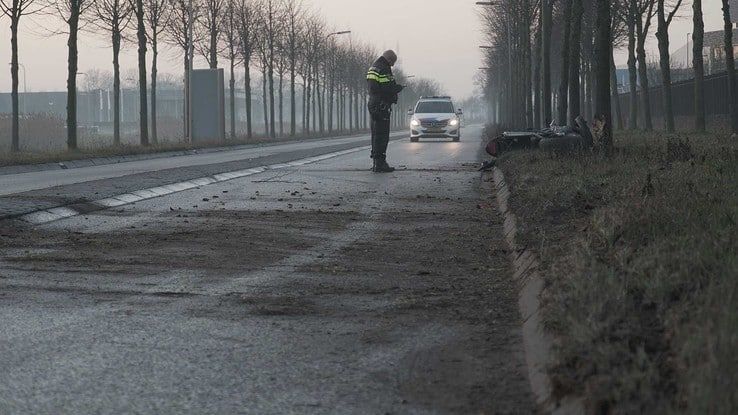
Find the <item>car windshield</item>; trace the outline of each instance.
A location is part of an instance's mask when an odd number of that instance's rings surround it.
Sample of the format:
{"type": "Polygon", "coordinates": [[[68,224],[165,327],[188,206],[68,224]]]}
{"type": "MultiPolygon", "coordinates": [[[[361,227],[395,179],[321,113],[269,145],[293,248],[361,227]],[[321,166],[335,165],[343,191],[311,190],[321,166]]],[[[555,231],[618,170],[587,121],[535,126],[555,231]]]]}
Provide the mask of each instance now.
{"type": "Polygon", "coordinates": [[[425,101],[423,102],[419,102],[415,112],[420,114],[425,113],[455,113],[452,103],[449,101],[425,101]]]}

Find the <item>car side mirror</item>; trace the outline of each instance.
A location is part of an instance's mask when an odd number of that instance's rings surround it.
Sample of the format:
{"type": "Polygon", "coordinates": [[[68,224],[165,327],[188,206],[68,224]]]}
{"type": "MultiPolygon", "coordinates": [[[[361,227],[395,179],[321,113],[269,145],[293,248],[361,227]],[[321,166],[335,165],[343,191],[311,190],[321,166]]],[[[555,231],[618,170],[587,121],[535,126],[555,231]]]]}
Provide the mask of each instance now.
{"type": "Polygon", "coordinates": [[[456,115],[463,115],[463,113],[462,109],[458,109],[456,113],[458,114],[456,115]]]}
{"type": "Polygon", "coordinates": [[[407,115],[411,116],[414,115],[414,111],[411,109],[410,108],[407,112],[407,115]]]}

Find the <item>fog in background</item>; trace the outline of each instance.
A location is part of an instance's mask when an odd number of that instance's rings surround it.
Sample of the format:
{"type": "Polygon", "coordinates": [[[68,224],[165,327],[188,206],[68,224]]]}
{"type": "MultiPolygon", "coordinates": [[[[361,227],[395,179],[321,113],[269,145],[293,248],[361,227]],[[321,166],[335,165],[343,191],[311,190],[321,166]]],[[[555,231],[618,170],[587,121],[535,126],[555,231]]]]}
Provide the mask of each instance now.
{"type": "MultiPolygon", "coordinates": [[[[480,34],[480,23],[476,14],[478,9],[473,0],[304,0],[304,3],[322,12],[330,27],[340,30],[353,30],[351,37],[341,37],[340,41],[366,41],[375,45],[378,50],[386,48],[398,49],[401,65],[408,74],[435,79],[441,83],[447,92],[458,98],[469,96],[476,90],[473,80],[481,61],[479,45],[484,43],[480,34]]],[[[51,35],[51,30],[64,27],[59,20],[30,16],[23,19],[20,42],[20,60],[27,68],[27,83],[29,91],[64,90],[66,78],[66,35],[51,35]]],[[[112,70],[112,53],[105,36],[85,32],[80,39],[80,73],[92,69],[112,70]]],[[[0,19],[0,61],[4,66],[0,72],[0,91],[10,91],[10,42],[9,19],[0,19]]],[[[685,45],[688,33],[692,31],[691,16],[691,3],[682,6],[681,18],[673,23],[670,31],[672,52],[685,45]]],[[[721,2],[717,0],[703,0],[705,31],[721,30],[722,26],[721,2]]],[[[162,47],[159,73],[181,74],[181,59],[166,47],[162,47]]],[[[125,44],[121,60],[123,77],[136,66],[135,43],[125,44]]],[[[650,54],[656,57],[655,18],[651,30],[650,54]]],[[[625,64],[625,52],[620,52],[616,58],[618,65],[625,64]]],[[[204,60],[200,59],[195,65],[206,68],[204,60]]],[[[23,89],[23,76],[21,71],[21,92],[23,89]]]]}

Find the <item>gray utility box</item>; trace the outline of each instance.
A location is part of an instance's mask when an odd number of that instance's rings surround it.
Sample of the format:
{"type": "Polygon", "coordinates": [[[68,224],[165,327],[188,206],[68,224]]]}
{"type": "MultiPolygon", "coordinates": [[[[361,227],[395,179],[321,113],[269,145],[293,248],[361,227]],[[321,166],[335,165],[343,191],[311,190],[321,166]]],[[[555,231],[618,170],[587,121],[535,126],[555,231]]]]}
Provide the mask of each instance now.
{"type": "Polygon", "coordinates": [[[209,142],[225,140],[225,110],[224,69],[203,69],[201,70],[191,70],[189,77],[189,97],[190,107],[189,114],[191,137],[192,142],[209,142]]]}

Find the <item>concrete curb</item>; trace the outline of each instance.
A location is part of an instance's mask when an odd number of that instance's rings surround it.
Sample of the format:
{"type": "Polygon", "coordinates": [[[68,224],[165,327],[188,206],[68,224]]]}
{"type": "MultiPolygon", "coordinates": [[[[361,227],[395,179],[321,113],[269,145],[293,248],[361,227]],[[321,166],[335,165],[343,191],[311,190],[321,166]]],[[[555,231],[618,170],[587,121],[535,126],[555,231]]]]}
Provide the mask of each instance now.
{"type": "Polygon", "coordinates": [[[544,329],[541,316],[540,297],[544,287],[544,282],[539,272],[540,267],[535,255],[529,248],[522,248],[516,243],[517,231],[517,218],[511,210],[509,204],[509,198],[511,194],[502,171],[498,168],[494,168],[493,177],[498,208],[504,219],[503,230],[511,255],[514,271],[513,278],[518,285],[519,293],[519,309],[523,320],[522,329],[524,348],[529,382],[537,404],[545,413],[560,414],[585,414],[583,399],[570,397],[558,400],[552,396],[552,383],[547,371],[554,358],[552,337],[544,329]]]}

